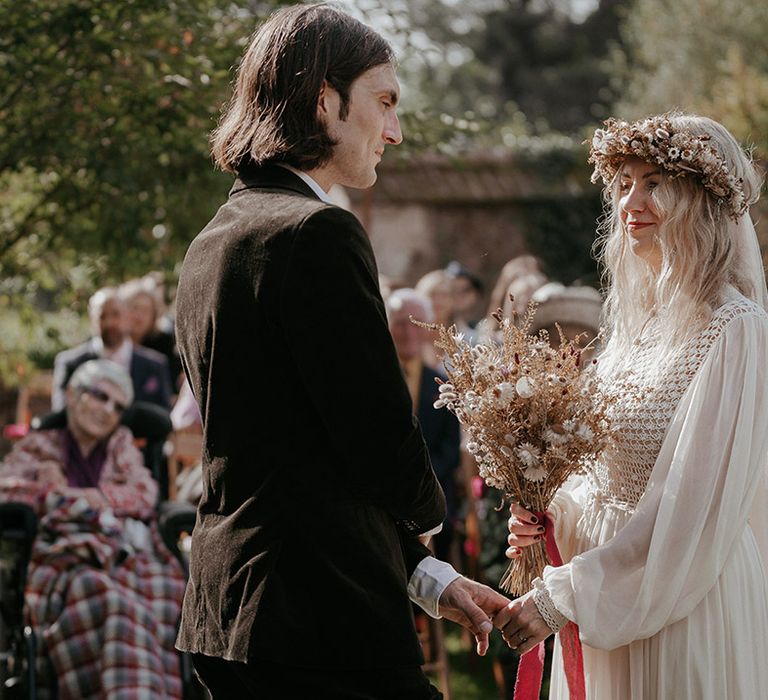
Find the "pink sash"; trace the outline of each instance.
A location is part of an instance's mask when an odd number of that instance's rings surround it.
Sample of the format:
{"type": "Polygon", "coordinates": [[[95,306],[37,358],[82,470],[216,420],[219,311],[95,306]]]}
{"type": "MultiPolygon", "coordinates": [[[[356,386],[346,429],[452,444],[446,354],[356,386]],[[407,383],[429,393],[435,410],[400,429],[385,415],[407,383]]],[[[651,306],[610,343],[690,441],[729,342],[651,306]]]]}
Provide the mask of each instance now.
{"type": "MultiPolygon", "coordinates": [[[[570,620],[559,633],[570,700],[586,700],[584,673],[583,654],[577,625],[570,620]]],[[[542,642],[520,658],[514,692],[514,700],[538,700],[540,696],[546,645],[542,642]]],[[[555,539],[553,521],[547,513],[536,513],[539,521],[544,523],[545,529],[544,535],[548,557],[553,566],[557,567],[563,564],[555,539]]]]}

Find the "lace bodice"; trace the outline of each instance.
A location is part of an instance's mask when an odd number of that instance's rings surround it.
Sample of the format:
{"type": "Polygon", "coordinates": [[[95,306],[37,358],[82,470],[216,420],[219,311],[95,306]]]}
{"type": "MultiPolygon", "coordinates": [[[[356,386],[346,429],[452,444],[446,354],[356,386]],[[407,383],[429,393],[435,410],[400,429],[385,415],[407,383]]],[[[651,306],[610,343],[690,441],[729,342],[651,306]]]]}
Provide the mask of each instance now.
{"type": "Polygon", "coordinates": [[[657,327],[651,321],[635,344],[636,351],[620,371],[620,377],[632,385],[632,390],[621,396],[611,410],[611,420],[617,431],[617,438],[605,451],[601,459],[588,467],[587,480],[590,500],[632,511],[644,492],[670,422],[682,397],[710,349],[733,319],[744,314],[764,313],[757,305],[735,292],[715,312],[706,328],[683,345],[681,349],[663,363],[659,362],[659,335],[657,327]]]}

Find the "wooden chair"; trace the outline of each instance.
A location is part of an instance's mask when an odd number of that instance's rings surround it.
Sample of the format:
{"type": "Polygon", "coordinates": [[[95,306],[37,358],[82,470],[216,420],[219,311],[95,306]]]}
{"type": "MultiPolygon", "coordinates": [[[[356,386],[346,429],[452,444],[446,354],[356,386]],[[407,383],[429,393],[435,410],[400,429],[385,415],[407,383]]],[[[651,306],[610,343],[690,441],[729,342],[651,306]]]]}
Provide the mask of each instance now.
{"type": "Polygon", "coordinates": [[[186,469],[193,467],[201,461],[203,445],[203,435],[198,429],[174,431],[170,436],[167,445],[167,463],[169,499],[174,501],[177,491],[177,476],[186,469]]]}
{"type": "Polygon", "coordinates": [[[34,373],[19,387],[16,408],[16,424],[29,426],[33,417],[37,415],[41,415],[50,411],[53,382],[53,373],[48,371],[34,373]]]}

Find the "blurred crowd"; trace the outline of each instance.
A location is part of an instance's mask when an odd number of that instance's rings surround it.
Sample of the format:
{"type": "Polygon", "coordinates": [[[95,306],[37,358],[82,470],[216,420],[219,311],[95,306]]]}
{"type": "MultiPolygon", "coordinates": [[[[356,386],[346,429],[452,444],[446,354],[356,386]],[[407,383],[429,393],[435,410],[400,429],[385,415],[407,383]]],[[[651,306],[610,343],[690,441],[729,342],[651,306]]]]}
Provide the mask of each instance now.
{"type": "MultiPolygon", "coordinates": [[[[165,553],[156,529],[157,476],[144,467],[142,452],[136,448],[124,419],[130,405],[151,407],[169,416],[174,436],[202,434],[202,420],[183,372],[174,337],[173,314],[160,275],[152,274],[94,292],[88,306],[92,335],[81,344],[56,355],[51,399],[52,429],[33,431],[19,441],[0,467],[0,500],[20,500],[33,505],[52,539],[57,532],[59,547],[70,529],[61,524],[69,519],[96,537],[106,556],[119,556],[122,563],[105,578],[97,565],[76,580],[67,580],[74,555],[57,563],[48,555],[54,541],[36,543],[31,565],[41,592],[61,585],[101,588],[103,596],[84,591],[58,606],[31,604],[41,626],[79,624],[84,599],[90,607],[91,639],[75,636],[46,639],[56,673],[67,675],[77,692],[105,681],[99,670],[103,664],[118,665],[126,649],[109,647],[104,637],[113,619],[131,619],[138,635],[165,649],[165,656],[137,664],[142,672],[170,677],[162,683],[171,698],[181,691],[173,666],[173,621],[178,613],[183,587],[177,562],[165,553]],[[136,571],[151,570],[156,578],[152,595],[137,583],[136,571]],[[88,512],[109,509],[118,519],[111,524],[89,519],[88,512]],[[90,662],[83,673],[68,667],[73,649],[90,662]],[[121,607],[109,610],[110,591],[120,591],[121,607]],[[106,541],[114,550],[103,550],[106,541]]],[[[477,275],[457,261],[423,275],[412,288],[382,276],[380,281],[389,327],[437,477],[445,491],[449,516],[432,543],[437,556],[490,585],[497,585],[505,566],[505,514],[496,509],[501,496],[482,485],[473,460],[463,448],[461,427],[451,412],[433,408],[443,373],[442,360],[432,343],[437,333],[412,321],[453,326],[473,343],[494,343],[495,325],[489,315],[501,308],[506,316],[522,319],[530,300],[538,305],[531,332],[546,330],[552,342],[579,337],[583,346],[598,334],[602,302],[599,291],[587,286],[566,286],[549,278],[536,256],[524,255],[507,262],[492,289],[487,290],[477,275]]],[[[200,453],[160,483],[160,495],[196,503],[201,491],[200,453]]],[[[498,646],[497,679],[503,697],[515,662],[504,658],[506,646],[498,646]]],[[[163,458],[173,462],[176,440],[170,439],[163,458]]],[[[122,646],[136,652],[130,640],[122,640],[122,646]]],[[[127,685],[135,679],[126,671],[127,685]]]]}

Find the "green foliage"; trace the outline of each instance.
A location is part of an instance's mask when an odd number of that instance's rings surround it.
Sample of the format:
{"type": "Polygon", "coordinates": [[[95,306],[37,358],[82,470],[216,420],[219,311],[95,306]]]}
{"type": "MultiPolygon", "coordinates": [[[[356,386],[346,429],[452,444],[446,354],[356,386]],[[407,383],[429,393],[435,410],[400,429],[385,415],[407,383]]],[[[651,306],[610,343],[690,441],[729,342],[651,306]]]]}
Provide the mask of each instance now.
{"type": "Polygon", "coordinates": [[[595,236],[596,221],[601,213],[600,197],[596,193],[592,196],[569,197],[565,196],[553,197],[543,200],[525,202],[525,216],[528,223],[526,229],[529,233],[526,240],[529,250],[543,260],[552,277],[566,284],[578,283],[600,288],[597,265],[591,254],[595,236]]]}
{"type": "Polygon", "coordinates": [[[208,134],[228,93],[231,70],[258,18],[278,3],[239,0],[63,0],[0,0],[0,239],[0,351],[47,364],[56,339],[65,339],[45,311],[68,307],[80,312],[93,288],[156,268],[172,276],[188,243],[210,217],[225,194],[232,178],[214,172],[208,153],[208,134]],[[26,346],[20,337],[21,329],[26,329],[26,346]]]}
{"type": "Polygon", "coordinates": [[[438,115],[449,114],[455,119],[490,123],[498,129],[523,119],[532,133],[541,135],[553,130],[572,134],[606,114],[611,98],[606,58],[609,47],[619,41],[619,19],[627,0],[600,0],[587,17],[577,17],[570,3],[559,0],[532,2],[528,0],[477,0],[468,13],[466,4],[449,0],[371,0],[363,5],[362,13],[373,21],[384,16],[402,46],[400,72],[407,87],[405,102],[419,110],[438,115]]]}
{"type": "Polygon", "coordinates": [[[768,4],[763,2],[728,0],[677,0],[673,4],[662,0],[636,0],[622,28],[626,49],[615,53],[613,63],[614,82],[621,95],[616,111],[623,116],[633,118],[674,108],[703,113],[724,123],[739,139],[755,145],[762,156],[768,155],[768,54],[765,50],[765,38],[768,33],[768,4]]]}
{"type": "Polygon", "coordinates": [[[17,243],[35,234],[40,245],[57,250],[63,245],[73,245],[80,253],[95,252],[109,256],[116,275],[145,269],[146,264],[157,264],[176,252],[225,189],[227,181],[213,175],[208,162],[206,136],[224,98],[230,68],[240,51],[239,39],[246,35],[242,21],[214,0],[171,2],[156,0],[38,0],[27,4],[4,0],[0,9],[0,59],[6,78],[0,85],[0,174],[5,184],[9,179],[26,195],[13,211],[3,208],[0,260],[4,267],[18,262],[11,255],[17,243]]]}

